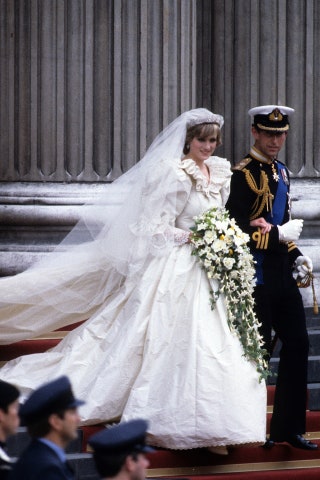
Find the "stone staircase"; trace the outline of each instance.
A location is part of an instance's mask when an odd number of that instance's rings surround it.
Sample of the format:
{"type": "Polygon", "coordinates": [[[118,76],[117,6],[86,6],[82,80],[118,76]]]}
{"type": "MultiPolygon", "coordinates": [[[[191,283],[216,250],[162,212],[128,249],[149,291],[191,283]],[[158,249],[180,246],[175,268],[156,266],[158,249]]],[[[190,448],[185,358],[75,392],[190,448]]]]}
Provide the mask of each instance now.
{"type": "MultiPolygon", "coordinates": [[[[286,444],[279,444],[271,450],[266,450],[260,447],[239,447],[231,449],[227,457],[212,454],[204,449],[197,449],[186,451],[172,451],[160,449],[149,457],[151,463],[147,474],[148,478],[165,478],[182,477],[197,480],[201,476],[208,480],[212,478],[216,480],[258,480],[279,479],[311,480],[320,478],[320,450],[312,452],[295,449],[286,444]]],[[[309,376],[309,400],[307,416],[307,436],[320,444],[320,340],[320,315],[314,315],[311,308],[306,309],[310,343],[309,376]]],[[[73,466],[78,480],[98,480],[87,444],[87,438],[103,426],[97,426],[79,428],[78,437],[68,448],[68,457],[73,466]]],[[[11,346],[0,347],[0,361],[4,362],[9,359],[22,354],[33,353],[46,350],[57,344],[68,330],[56,332],[52,335],[33,340],[18,343],[11,346]]],[[[9,453],[16,458],[29,441],[25,428],[21,427],[17,436],[10,439],[9,444],[9,453]]],[[[275,376],[270,378],[268,389],[268,403],[267,426],[268,428],[271,415],[274,391],[275,376]]],[[[278,341],[271,363],[272,370],[276,374],[280,345],[278,341]]]]}
{"type": "MultiPolygon", "coordinates": [[[[309,337],[310,347],[309,352],[308,375],[308,408],[313,411],[320,410],[320,314],[314,315],[312,307],[305,308],[309,337]]],[[[281,342],[278,340],[275,346],[273,356],[270,362],[270,369],[275,374],[277,370],[279,359],[278,357],[281,346],[281,342]]],[[[276,376],[274,375],[269,378],[269,385],[275,385],[276,380],[276,376]]],[[[320,431],[320,424],[319,429],[320,431]]]]}
{"type": "MultiPolygon", "coordinates": [[[[279,444],[271,450],[266,450],[261,447],[238,447],[230,449],[230,454],[226,457],[212,454],[205,449],[197,449],[186,451],[172,451],[160,449],[154,454],[149,455],[150,465],[146,477],[157,479],[182,477],[197,480],[204,477],[204,480],[214,479],[219,480],[248,480],[253,479],[258,480],[269,479],[306,480],[319,479],[320,469],[320,451],[312,452],[294,449],[286,444],[279,444]]],[[[69,446],[67,456],[73,466],[77,480],[98,480],[91,455],[87,448],[87,438],[101,427],[84,427],[79,429],[78,439],[69,446]]],[[[17,436],[12,438],[9,442],[9,451],[12,456],[18,457],[23,448],[27,446],[29,439],[24,427],[21,427],[17,436]]],[[[308,438],[320,443],[320,432],[315,430],[319,427],[320,412],[308,412],[307,426],[308,430],[308,438]]],[[[273,389],[269,386],[269,402],[272,402],[273,389]]],[[[269,426],[270,413],[268,413],[267,421],[269,426]]]]}

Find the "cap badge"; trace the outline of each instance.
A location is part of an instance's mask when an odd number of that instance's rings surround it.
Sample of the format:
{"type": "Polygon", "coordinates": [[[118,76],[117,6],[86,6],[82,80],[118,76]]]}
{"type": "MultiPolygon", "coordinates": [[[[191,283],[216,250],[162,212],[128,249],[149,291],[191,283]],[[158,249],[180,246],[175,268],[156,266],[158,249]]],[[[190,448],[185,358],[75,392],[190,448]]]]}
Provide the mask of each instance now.
{"type": "Polygon", "coordinates": [[[273,110],[269,116],[269,120],[272,121],[282,121],[283,119],[283,117],[279,109],[277,108],[273,110]]]}

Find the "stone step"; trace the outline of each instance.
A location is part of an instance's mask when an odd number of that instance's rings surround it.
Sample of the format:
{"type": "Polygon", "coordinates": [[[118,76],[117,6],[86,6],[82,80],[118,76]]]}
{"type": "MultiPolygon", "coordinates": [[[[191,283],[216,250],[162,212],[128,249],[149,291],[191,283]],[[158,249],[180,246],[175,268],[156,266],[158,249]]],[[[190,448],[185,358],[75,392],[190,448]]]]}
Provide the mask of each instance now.
{"type": "MultiPolygon", "coordinates": [[[[312,307],[306,307],[305,310],[307,325],[308,329],[311,328],[317,327],[320,328],[320,313],[314,314],[313,309],[312,307]]],[[[320,296],[319,298],[319,303],[320,301],[320,296]]],[[[319,309],[320,311],[320,307],[319,305],[319,309]]]]}
{"type": "MultiPolygon", "coordinates": [[[[312,308],[305,308],[310,345],[309,352],[308,379],[308,388],[309,392],[308,401],[308,408],[311,410],[320,410],[320,314],[315,315],[312,308]]],[[[281,347],[281,341],[277,339],[272,358],[270,362],[270,368],[273,374],[268,381],[269,385],[275,385],[276,381],[276,374],[278,369],[279,355],[281,347]]]]}
{"type": "MultiPolygon", "coordinates": [[[[308,371],[308,408],[311,410],[320,410],[320,354],[315,356],[309,356],[308,371]]],[[[268,383],[270,386],[276,384],[277,379],[276,375],[278,368],[279,358],[272,358],[270,361],[270,370],[274,373],[268,378],[268,383]]]]}
{"type": "Polygon", "coordinates": [[[320,383],[314,383],[308,385],[308,407],[310,410],[319,411],[320,409],[320,383]]]}
{"type": "MultiPolygon", "coordinates": [[[[309,356],[313,356],[320,355],[320,329],[316,328],[317,329],[308,329],[309,343],[309,356]]],[[[280,340],[277,340],[274,348],[272,357],[276,359],[279,357],[281,346],[282,344],[280,340]]],[[[319,372],[319,381],[320,379],[320,370],[319,372]]]]}
{"type": "MultiPolygon", "coordinates": [[[[90,452],[88,445],[88,439],[95,433],[105,428],[101,423],[100,425],[88,426],[83,426],[78,428],[78,434],[77,439],[70,443],[67,449],[67,454],[86,453],[90,452]]],[[[25,427],[22,426],[18,428],[17,434],[9,438],[7,444],[9,456],[18,457],[21,453],[28,445],[30,441],[30,438],[25,427]]],[[[306,428],[309,436],[320,441],[320,411],[313,411],[307,410],[306,423],[306,428]]],[[[268,386],[268,412],[266,417],[267,433],[269,433],[269,430],[272,413],[272,405],[273,397],[274,392],[269,390],[274,388],[268,386]]]]}
{"type": "MultiPolygon", "coordinates": [[[[298,451],[285,444],[280,444],[271,452],[266,452],[259,447],[243,447],[234,449],[226,459],[216,455],[211,455],[209,459],[205,449],[198,449],[198,453],[193,450],[187,451],[159,451],[150,458],[151,464],[147,474],[148,478],[158,479],[163,478],[182,476],[195,479],[210,480],[214,477],[218,479],[244,479],[242,475],[246,475],[245,479],[264,480],[271,478],[273,471],[277,478],[287,479],[291,478],[305,480],[319,477],[311,477],[313,467],[320,468],[320,451],[316,454],[298,451]],[[301,469],[309,475],[299,476],[301,469]],[[294,473],[294,477],[287,475],[289,471],[294,473]],[[190,458],[194,458],[194,464],[190,463],[190,458]]],[[[307,421],[307,437],[320,444],[320,326],[319,315],[315,316],[310,309],[306,309],[310,344],[309,373],[309,391],[307,421]]],[[[98,427],[80,427],[77,439],[68,447],[67,456],[75,471],[76,480],[99,480],[91,455],[87,450],[87,439],[98,427]]],[[[32,353],[38,349],[41,343],[40,351],[51,347],[67,334],[66,328],[55,334],[55,338],[42,338],[42,343],[33,341],[20,344],[21,354],[32,353]]],[[[29,438],[25,428],[21,427],[17,436],[10,439],[8,443],[10,455],[17,458],[21,452],[28,444],[29,438]]],[[[267,428],[269,429],[276,376],[272,375],[268,389],[268,401],[267,428]]],[[[278,359],[281,344],[278,340],[270,365],[274,373],[277,371],[278,359]]],[[[7,358],[8,351],[2,358],[7,358]]],[[[18,351],[14,349],[16,357],[18,351]]]]}
{"type": "Polygon", "coordinates": [[[93,460],[91,454],[87,453],[68,453],[67,456],[68,460],[71,464],[72,468],[74,469],[75,475],[76,480],[99,480],[100,478],[95,468],[93,460]]]}
{"type": "Polygon", "coordinates": [[[311,355],[309,356],[308,369],[308,382],[313,383],[319,382],[320,380],[320,355],[311,355]]]}
{"type": "MultiPolygon", "coordinates": [[[[320,355],[320,329],[316,328],[314,329],[310,329],[308,330],[309,338],[309,355],[311,356],[320,355]]],[[[320,379],[320,371],[319,373],[319,381],[320,379]]]]}
{"type": "MultiPolygon", "coordinates": [[[[87,453],[88,449],[87,442],[89,437],[104,427],[100,424],[95,426],[86,426],[78,428],[78,437],[67,447],[67,452],[71,454],[84,452],[87,453]]],[[[19,456],[21,453],[27,446],[30,441],[30,439],[25,426],[20,426],[18,429],[17,434],[9,438],[8,443],[8,449],[10,456],[15,457],[19,456]]],[[[267,403],[268,407],[272,412],[272,408],[275,390],[275,386],[267,386],[267,403]]],[[[314,414],[310,414],[309,419],[308,427],[310,431],[314,431],[318,429],[318,425],[314,421],[314,414]]],[[[270,417],[270,413],[267,416],[267,424],[269,423],[270,417]]]]}
{"type": "MultiPolygon", "coordinates": [[[[252,472],[256,472],[260,480],[273,477],[260,476],[259,472],[274,472],[276,479],[279,472],[286,471],[288,476],[284,475],[280,478],[286,479],[305,480],[318,477],[311,477],[307,474],[311,469],[320,467],[320,451],[311,452],[295,449],[284,443],[276,445],[272,450],[265,450],[258,446],[254,447],[235,447],[230,449],[230,454],[226,457],[209,453],[206,449],[195,449],[184,451],[179,451],[159,449],[153,454],[149,455],[150,465],[147,472],[147,478],[161,479],[176,477],[182,480],[181,476],[189,478],[206,480],[231,478],[229,480],[256,478],[252,472]],[[305,469],[306,476],[300,476],[299,469],[305,469]],[[292,477],[289,472],[296,471],[292,477]],[[249,476],[243,477],[247,471],[249,476]]],[[[69,451],[79,448],[79,443],[68,449],[67,456],[74,469],[76,480],[99,480],[90,452],[79,452],[69,451]]],[[[307,438],[320,443],[320,432],[315,430],[319,426],[320,412],[307,412],[307,438]]],[[[25,429],[21,427],[17,436],[24,441],[24,449],[28,441],[25,429]]],[[[11,446],[13,441],[9,441],[9,452],[12,456],[11,446]]],[[[268,425],[270,420],[270,414],[268,414],[268,425]]],[[[88,427],[83,427],[84,432],[88,427]]],[[[91,428],[88,429],[91,435],[91,428]]]]}
{"type": "MultiPolygon", "coordinates": [[[[309,356],[308,367],[308,383],[316,383],[320,381],[320,355],[311,355],[309,356]]],[[[279,360],[278,356],[275,358],[271,358],[270,363],[270,369],[273,373],[273,374],[269,379],[269,384],[275,384],[276,382],[276,374],[278,370],[279,360]]]]}

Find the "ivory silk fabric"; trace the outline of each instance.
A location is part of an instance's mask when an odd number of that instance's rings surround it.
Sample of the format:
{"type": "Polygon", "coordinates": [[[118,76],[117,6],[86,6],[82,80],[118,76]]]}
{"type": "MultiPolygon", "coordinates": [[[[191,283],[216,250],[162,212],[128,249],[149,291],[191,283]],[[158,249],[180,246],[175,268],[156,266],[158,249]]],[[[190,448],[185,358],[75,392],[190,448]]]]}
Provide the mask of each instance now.
{"type": "MultiPolygon", "coordinates": [[[[148,440],[152,445],[174,449],[186,449],[219,445],[234,445],[265,441],[266,427],[266,389],[264,381],[260,381],[254,365],[244,358],[241,344],[237,337],[231,334],[227,324],[224,299],[221,295],[213,311],[209,301],[210,285],[205,273],[198,264],[196,257],[191,255],[191,246],[181,240],[193,224],[193,217],[213,206],[223,206],[228,196],[231,171],[227,161],[218,157],[211,157],[206,161],[210,171],[210,182],[208,183],[193,160],[177,161],[171,175],[177,176],[184,185],[184,193],[175,208],[176,216],[170,219],[177,243],[166,256],[152,257],[134,277],[124,278],[111,269],[101,283],[100,258],[95,258],[95,252],[88,252],[88,261],[79,262],[72,272],[60,266],[58,272],[51,264],[42,280],[36,269],[8,279],[8,289],[15,291],[27,283],[26,303],[17,307],[15,321],[22,323],[20,338],[30,336],[33,329],[45,331],[44,318],[52,328],[88,317],[81,326],[69,333],[59,345],[49,352],[26,356],[9,362],[0,370],[0,378],[18,385],[25,396],[41,383],[63,374],[69,376],[76,396],[87,402],[80,410],[83,425],[122,419],[144,418],[150,421],[148,440]],[[74,287],[74,300],[69,299],[65,310],[56,308],[59,301],[63,306],[63,298],[55,298],[30,313],[27,297],[34,296],[36,300],[38,282],[48,281],[49,296],[51,275],[74,287]],[[101,303],[90,308],[90,297],[96,289],[101,289],[101,303]],[[87,310],[77,314],[77,300],[87,298],[87,310]]],[[[11,331],[4,317],[9,307],[4,305],[0,312],[0,329],[5,334],[6,325],[9,337],[11,331]]]]}

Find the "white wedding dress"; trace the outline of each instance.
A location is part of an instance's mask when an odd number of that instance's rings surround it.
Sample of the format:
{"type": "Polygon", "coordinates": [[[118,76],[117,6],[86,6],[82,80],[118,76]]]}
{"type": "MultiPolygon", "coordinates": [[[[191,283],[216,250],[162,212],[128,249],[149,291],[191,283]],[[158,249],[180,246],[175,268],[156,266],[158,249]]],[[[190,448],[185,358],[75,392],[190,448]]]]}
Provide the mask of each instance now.
{"type": "Polygon", "coordinates": [[[111,268],[104,282],[109,285],[101,295],[101,305],[92,307],[88,302],[87,311],[77,315],[76,305],[73,312],[71,300],[59,315],[57,305],[65,300],[50,295],[50,282],[55,276],[75,292],[74,304],[84,297],[89,300],[94,290],[101,287],[99,264],[104,260],[92,253],[90,272],[85,262],[80,262],[73,271],[54,268],[54,263],[45,268],[42,278],[37,269],[0,281],[3,303],[0,309],[0,327],[2,334],[17,340],[51,329],[86,318],[82,325],[69,333],[59,345],[49,352],[21,357],[6,364],[0,371],[0,378],[16,384],[25,395],[40,384],[61,375],[69,375],[76,395],[87,402],[80,410],[83,425],[123,419],[146,418],[150,423],[148,438],[152,445],[174,449],[186,449],[219,445],[236,445],[266,441],[266,389],[264,381],[260,381],[254,364],[245,359],[240,341],[228,328],[223,295],[219,299],[214,310],[210,307],[209,292],[212,287],[192,252],[192,246],[185,242],[194,217],[212,206],[223,206],[228,196],[231,172],[229,162],[218,157],[210,157],[207,161],[211,179],[208,183],[193,160],[176,161],[171,174],[178,177],[188,195],[183,194],[175,207],[179,216],[171,219],[175,234],[175,245],[167,256],[152,257],[135,276],[125,279],[111,268]],[[37,285],[48,281],[48,301],[45,305],[37,297],[37,285]],[[25,295],[25,305],[13,306],[17,295],[25,295]]]}

